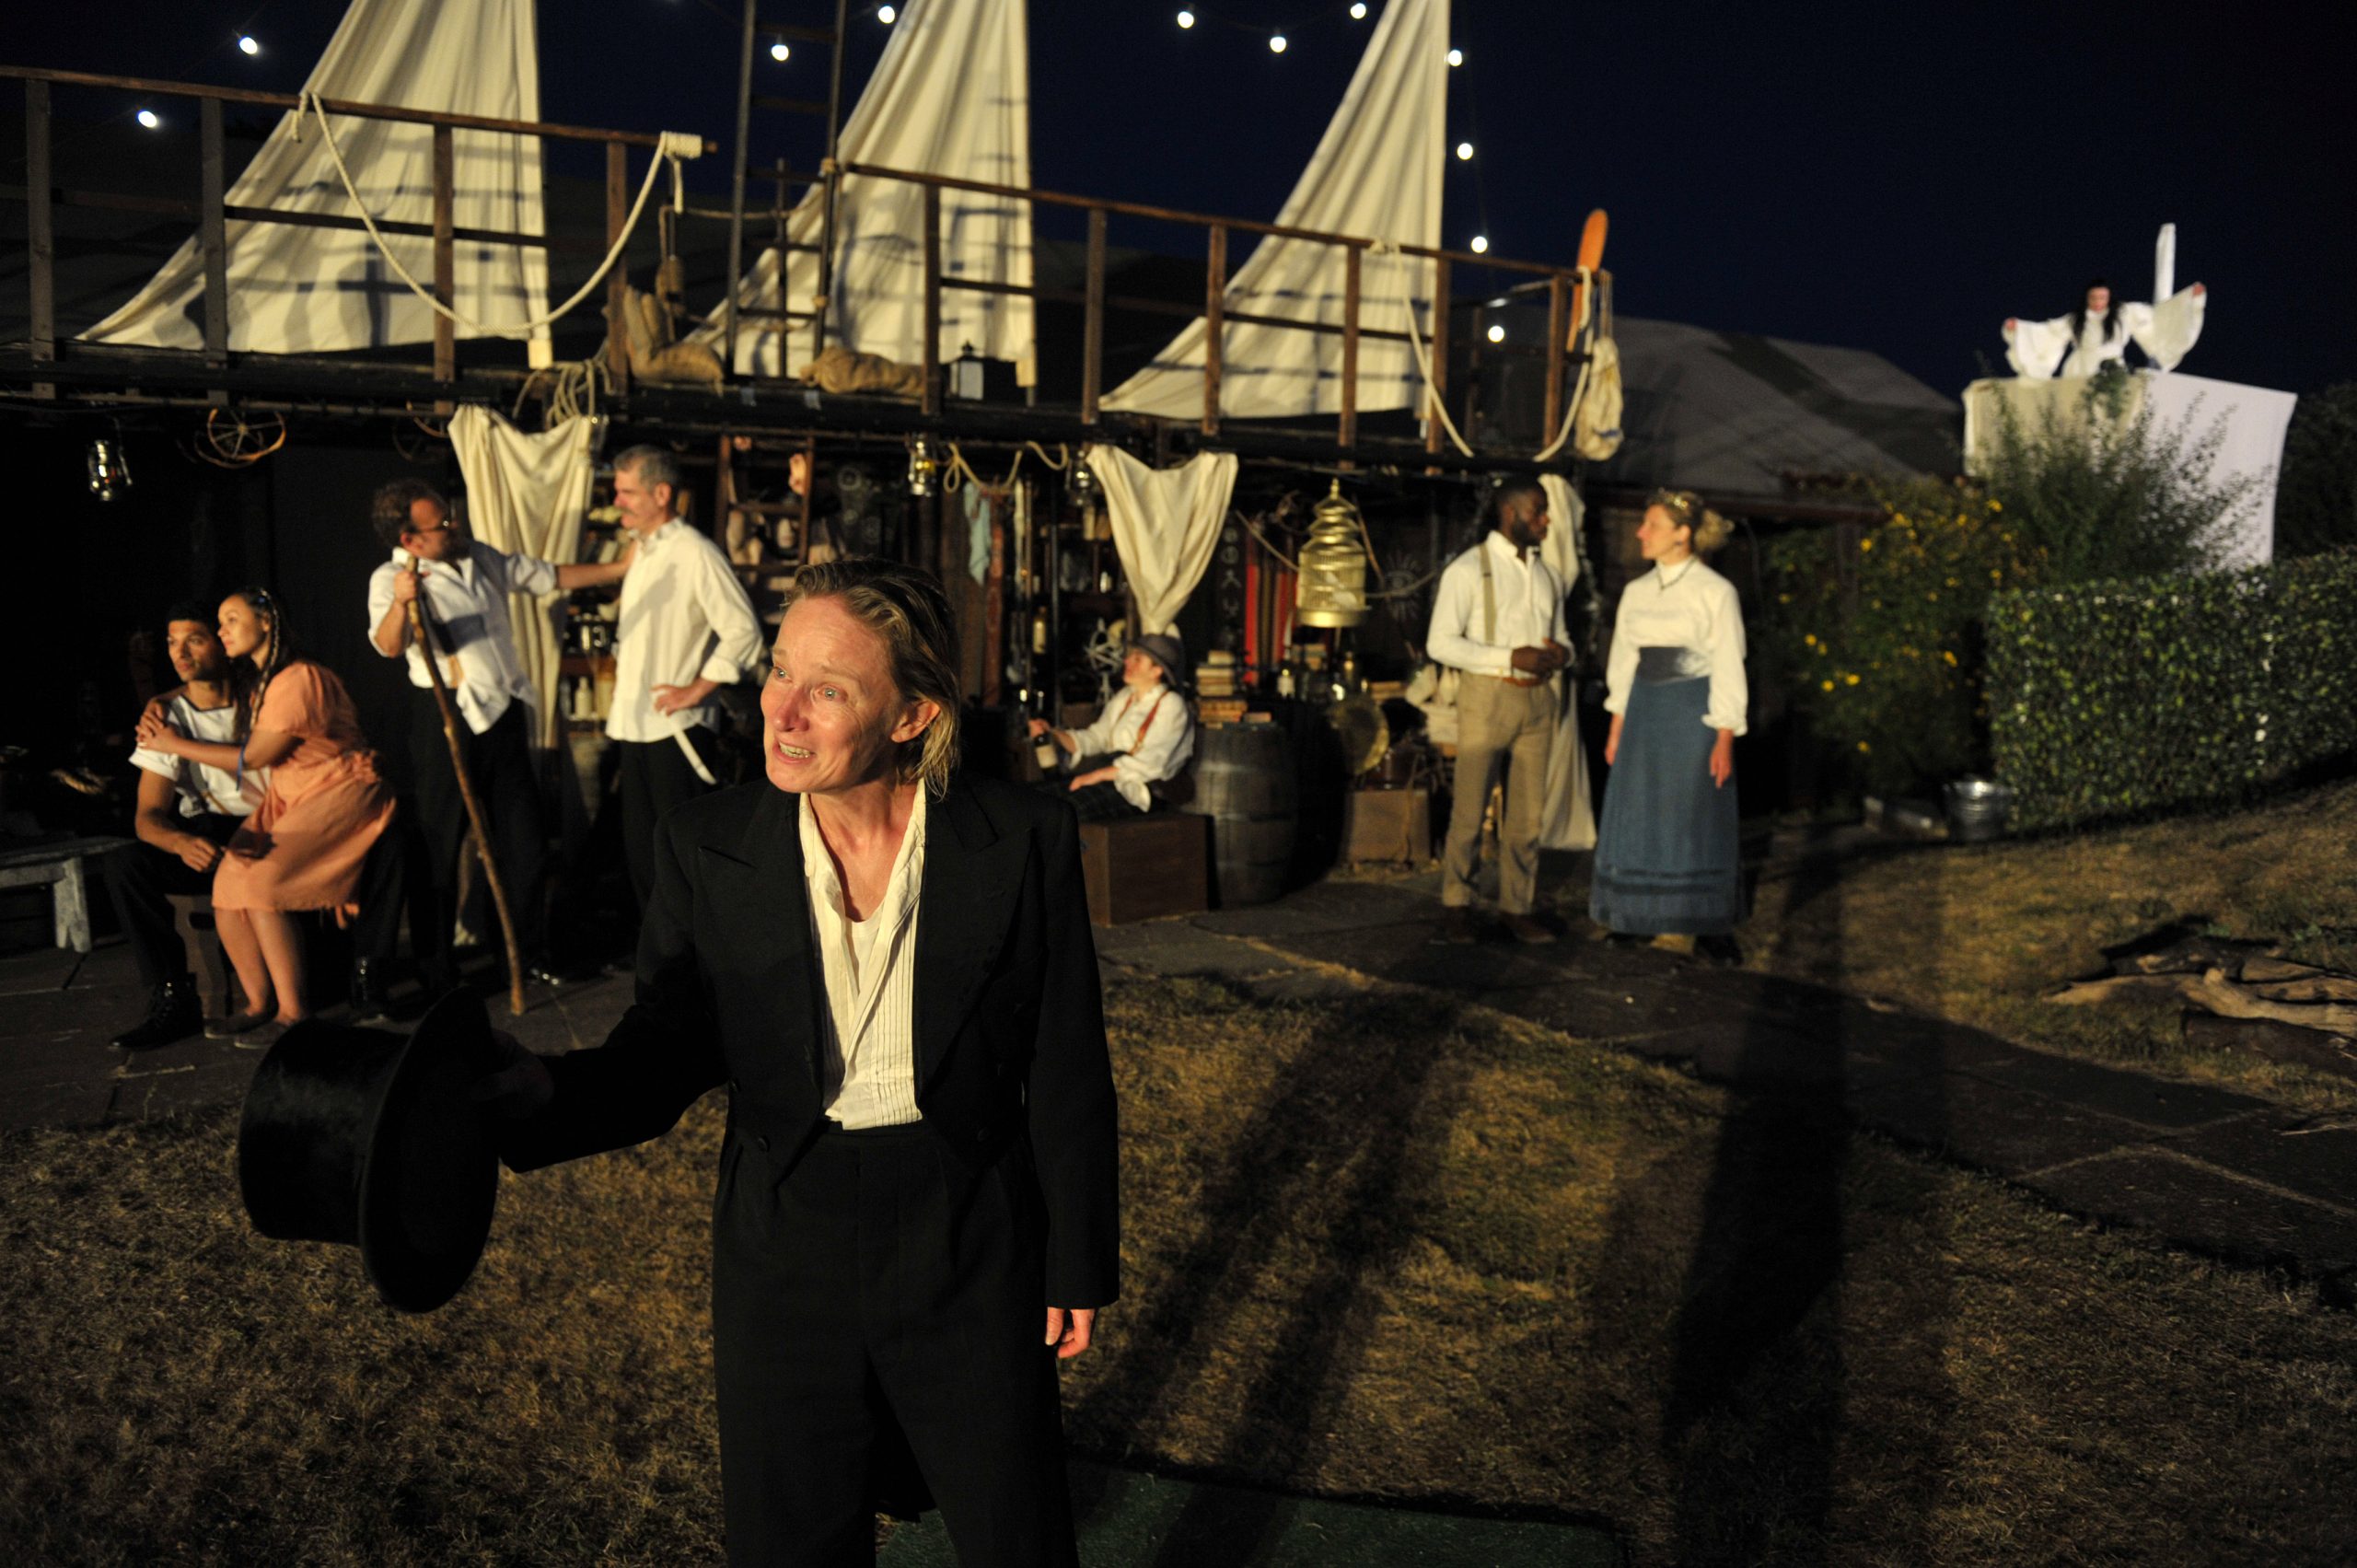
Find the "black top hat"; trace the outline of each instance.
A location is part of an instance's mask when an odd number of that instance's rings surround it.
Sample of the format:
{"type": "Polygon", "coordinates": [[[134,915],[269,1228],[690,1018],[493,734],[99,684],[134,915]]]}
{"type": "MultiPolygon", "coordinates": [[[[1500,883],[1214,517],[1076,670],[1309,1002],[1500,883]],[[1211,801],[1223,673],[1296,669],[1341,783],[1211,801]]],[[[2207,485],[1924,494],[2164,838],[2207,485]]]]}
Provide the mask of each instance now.
{"type": "Polygon", "coordinates": [[[482,1002],[471,992],[459,991],[434,1005],[411,1036],[307,1020],[287,1029],[264,1058],[247,1094],[238,1139],[238,1172],[243,1202],[257,1231],[272,1238],[358,1244],[366,1274],[386,1304],[404,1311],[429,1312],[455,1295],[472,1272],[486,1241],[495,1202],[498,1174],[492,1132],[471,1088],[499,1066],[482,1002]]]}

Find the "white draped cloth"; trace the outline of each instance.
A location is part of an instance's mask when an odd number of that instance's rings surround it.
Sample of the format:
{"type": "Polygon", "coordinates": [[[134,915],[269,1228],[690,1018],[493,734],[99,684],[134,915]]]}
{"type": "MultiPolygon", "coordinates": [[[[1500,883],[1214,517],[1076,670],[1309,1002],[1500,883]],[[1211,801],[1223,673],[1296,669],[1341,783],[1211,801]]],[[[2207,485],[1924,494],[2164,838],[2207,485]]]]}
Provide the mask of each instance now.
{"type": "MultiPolygon", "coordinates": [[[[1025,0],[911,0],[904,5],[869,83],[845,122],[838,143],[838,161],[1028,188],[1028,80],[1025,0]]],[[[835,267],[827,301],[827,343],[911,365],[923,360],[923,187],[905,181],[851,176],[841,180],[835,214],[835,267]]],[[[940,259],[946,276],[1028,288],[1033,281],[1030,203],[946,188],[940,192],[940,259]]],[[[1030,297],[952,288],[942,289],[937,352],[946,364],[970,344],[982,357],[1014,361],[1024,385],[1034,381],[1034,308],[1030,297]]],[[[736,287],[739,306],[809,312],[819,293],[819,248],[824,237],[825,191],[815,185],[786,218],[789,253],[766,249],[736,287]]],[[[811,357],[811,323],[738,317],[734,370],[740,375],[791,376],[811,357]]],[[[721,351],[723,311],[716,308],[689,339],[721,351]]]]}
{"type": "MultiPolygon", "coordinates": [[[[1596,837],[1585,751],[1580,742],[1578,703],[1569,672],[1557,671],[1550,682],[1557,703],[1557,722],[1549,756],[1538,842],[1542,848],[1576,851],[1593,849],[1596,837]]],[[[1579,572],[1578,532],[1584,525],[1584,503],[1566,480],[1558,474],[1541,474],[1539,482],[1546,494],[1550,526],[1538,553],[1569,591],[1577,582],[1579,572]]]]}
{"type": "MultiPolygon", "coordinates": [[[[1431,248],[1441,242],[1442,172],[1446,153],[1448,0],[1389,0],[1345,94],[1304,173],[1274,221],[1281,226],[1431,248]]],[[[1341,336],[1238,321],[1224,327],[1220,411],[1237,419],[1337,413],[1341,406],[1341,336]]],[[[1345,318],[1347,253],[1341,246],[1268,236],[1226,285],[1225,310],[1341,326],[1345,318]]],[[[1202,414],[1207,322],[1199,317],[1146,366],[1103,400],[1107,409],[1176,418],[1202,414]]],[[[1401,334],[1415,309],[1420,331],[1428,334],[1434,264],[1426,260],[1369,250],[1362,255],[1361,328],[1401,334]]],[[[1410,407],[1420,400],[1419,380],[1410,346],[1405,341],[1361,338],[1356,407],[1363,412],[1410,407]]]]}
{"type": "MultiPolygon", "coordinates": [[[[495,412],[469,403],[453,413],[448,428],[466,484],[470,528],[476,538],[504,552],[563,563],[575,560],[591,491],[598,420],[577,416],[538,436],[520,432],[495,412]]],[[[507,606],[523,666],[538,696],[533,743],[544,748],[555,745],[563,707],[556,700],[562,646],[558,613],[563,596],[553,591],[547,595],[510,594],[507,606]]]]}
{"type": "Polygon", "coordinates": [[[1117,552],[1138,607],[1139,634],[1167,632],[1212,561],[1234,488],[1239,460],[1233,452],[1202,452],[1177,468],[1156,471],[1113,446],[1093,445],[1081,456],[1102,483],[1117,552]]]}
{"type": "Polygon", "coordinates": [[[2072,315],[2041,321],[2020,319],[2002,331],[2007,343],[2007,360],[2019,376],[2030,378],[2092,376],[2107,361],[2123,360],[2131,341],[2163,371],[2173,370],[2200,338],[2208,296],[2191,285],[2155,304],[2122,302],[2106,316],[2086,315],[2074,339],[2072,315]]]}
{"type": "MultiPolygon", "coordinates": [[[[534,0],[354,0],[305,87],[323,98],[529,122],[540,119],[534,0]]],[[[319,353],[424,342],[434,337],[435,312],[398,278],[365,231],[230,220],[226,225],[229,350],[245,352],[319,353]]],[[[453,220],[456,227],[543,235],[540,138],[464,129],[454,134],[453,220]]],[[[378,223],[433,224],[432,126],[331,115],[332,134],[370,214],[378,223]]],[[[315,121],[289,110],[226,194],[227,204],[355,217],[315,121]]],[[[135,296],[82,336],[87,342],[167,348],[202,348],[203,260],[192,237],[135,296]]],[[[525,322],[547,309],[546,250],[467,241],[455,246],[453,308],[485,326],[525,322]]],[[[387,235],[385,244],[421,282],[433,279],[431,235],[387,235]]]]}

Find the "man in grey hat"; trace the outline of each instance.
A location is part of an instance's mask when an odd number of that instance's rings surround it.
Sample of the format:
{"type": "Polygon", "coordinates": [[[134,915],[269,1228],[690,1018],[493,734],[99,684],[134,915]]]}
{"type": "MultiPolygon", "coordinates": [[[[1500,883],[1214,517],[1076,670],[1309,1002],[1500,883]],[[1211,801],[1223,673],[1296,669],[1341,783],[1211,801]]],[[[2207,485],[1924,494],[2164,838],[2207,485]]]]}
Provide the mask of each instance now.
{"type": "Polygon", "coordinates": [[[1194,725],[1185,699],[1177,689],[1184,685],[1187,664],[1182,643],[1175,633],[1149,633],[1131,640],[1123,662],[1123,685],[1094,724],[1078,731],[1053,729],[1042,718],[1030,720],[1030,736],[1051,735],[1061,752],[1072,804],[1083,821],[1111,819],[1145,813],[1193,761],[1194,725]]]}

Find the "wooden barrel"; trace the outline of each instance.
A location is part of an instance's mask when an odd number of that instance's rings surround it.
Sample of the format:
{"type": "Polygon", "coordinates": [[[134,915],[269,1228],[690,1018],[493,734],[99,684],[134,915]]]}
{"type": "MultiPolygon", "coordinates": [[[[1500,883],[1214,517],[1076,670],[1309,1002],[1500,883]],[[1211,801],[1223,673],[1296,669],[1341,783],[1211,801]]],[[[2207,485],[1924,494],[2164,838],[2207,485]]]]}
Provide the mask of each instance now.
{"type": "Polygon", "coordinates": [[[1281,895],[1295,850],[1297,795],[1290,748],[1283,729],[1268,723],[1207,726],[1199,731],[1194,772],[1194,797],[1187,809],[1212,819],[1213,892],[1217,907],[1233,908],[1267,902],[1281,895]]]}

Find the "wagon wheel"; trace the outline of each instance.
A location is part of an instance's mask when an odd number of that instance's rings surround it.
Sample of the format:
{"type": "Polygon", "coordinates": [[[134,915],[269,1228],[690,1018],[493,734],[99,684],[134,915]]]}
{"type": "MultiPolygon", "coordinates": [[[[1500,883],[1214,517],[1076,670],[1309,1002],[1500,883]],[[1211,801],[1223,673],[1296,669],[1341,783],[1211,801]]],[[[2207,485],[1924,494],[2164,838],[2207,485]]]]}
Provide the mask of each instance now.
{"type": "Polygon", "coordinates": [[[432,466],[441,463],[442,455],[437,448],[448,441],[447,424],[438,424],[426,419],[412,416],[405,423],[393,425],[392,440],[398,453],[407,462],[419,466],[432,466]]]}
{"type": "Polygon", "coordinates": [[[232,468],[250,466],[283,447],[288,436],[284,417],[275,413],[249,414],[240,410],[209,409],[197,455],[220,467],[232,468]]]}

